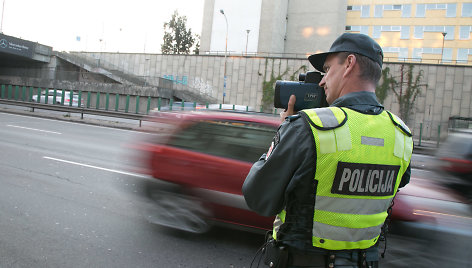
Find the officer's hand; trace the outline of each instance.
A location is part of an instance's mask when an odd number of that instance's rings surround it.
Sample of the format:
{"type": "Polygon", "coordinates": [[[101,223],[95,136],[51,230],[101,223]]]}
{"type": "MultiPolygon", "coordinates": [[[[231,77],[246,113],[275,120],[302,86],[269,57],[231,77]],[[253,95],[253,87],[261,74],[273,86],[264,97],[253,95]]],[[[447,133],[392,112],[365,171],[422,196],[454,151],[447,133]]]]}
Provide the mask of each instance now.
{"type": "Polygon", "coordinates": [[[295,95],[291,95],[287,106],[287,109],[280,113],[280,117],[282,122],[284,121],[287,116],[290,116],[295,114],[294,108],[296,100],[296,96],[295,95]]]}

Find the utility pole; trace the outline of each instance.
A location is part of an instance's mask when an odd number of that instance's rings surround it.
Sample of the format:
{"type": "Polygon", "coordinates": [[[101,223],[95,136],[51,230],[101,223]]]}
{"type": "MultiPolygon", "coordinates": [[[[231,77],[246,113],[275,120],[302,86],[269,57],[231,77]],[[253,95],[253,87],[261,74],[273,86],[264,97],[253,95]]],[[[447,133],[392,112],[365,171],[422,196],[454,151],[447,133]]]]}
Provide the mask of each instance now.
{"type": "Polygon", "coordinates": [[[223,104],[225,103],[226,89],[226,83],[227,75],[226,71],[227,57],[227,53],[228,35],[228,23],[227,18],[225,14],[223,9],[220,9],[220,13],[224,16],[226,23],[226,39],[225,49],[224,66],[224,80],[223,97],[223,104]]]}
{"type": "Polygon", "coordinates": [[[247,57],[248,47],[248,38],[250,30],[248,29],[246,30],[247,34],[246,47],[246,55],[247,57]]]}
{"type": "Polygon", "coordinates": [[[443,55],[444,47],[445,37],[447,34],[446,32],[442,32],[443,38],[442,48],[441,53],[441,64],[443,61],[443,55]]]}

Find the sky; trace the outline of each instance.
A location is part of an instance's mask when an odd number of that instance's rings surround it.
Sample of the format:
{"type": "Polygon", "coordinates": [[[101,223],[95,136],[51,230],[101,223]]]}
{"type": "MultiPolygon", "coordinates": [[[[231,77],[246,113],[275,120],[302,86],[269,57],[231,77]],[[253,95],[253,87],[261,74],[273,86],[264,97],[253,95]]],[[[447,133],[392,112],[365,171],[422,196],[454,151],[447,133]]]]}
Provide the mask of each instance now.
{"type": "Polygon", "coordinates": [[[223,9],[228,22],[228,51],[238,53],[245,52],[247,44],[247,52],[250,53],[257,52],[260,24],[260,17],[262,0],[239,0],[235,1],[221,0],[215,0],[215,3],[213,13],[213,22],[210,49],[212,51],[217,51],[221,52],[225,50],[226,23],[225,18],[220,12],[220,9],[223,9]],[[250,33],[246,33],[248,29],[250,33]]]}
{"type": "Polygon", "coordinates": [[[0,0],[0,11],[4,5],[2,28],[4,34],[51,46],[57,51],[84,51],[107,52],[152,53],[160,53],[164,30],[162,25],[171,19],[174,10],[178,10],[179,15],[187,17],[187,27],[194,33],[201,35],[204,0],[68,0],[0,0]]]}

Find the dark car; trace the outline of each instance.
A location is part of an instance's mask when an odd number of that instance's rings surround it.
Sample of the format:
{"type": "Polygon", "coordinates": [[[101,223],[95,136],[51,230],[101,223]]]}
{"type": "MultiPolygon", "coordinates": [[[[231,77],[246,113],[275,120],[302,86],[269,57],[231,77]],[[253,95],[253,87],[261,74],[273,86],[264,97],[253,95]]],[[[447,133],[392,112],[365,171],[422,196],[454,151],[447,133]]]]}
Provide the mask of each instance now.
{"type": "Polygon", "coordinates": [[[456,130],[449,134],[446,140],[441,146],[438,151],[436,156],[439,161],[439,167],[441,170],[463,179],[472,181],[472,129],[464,129],[462,130],[456,130]]]}

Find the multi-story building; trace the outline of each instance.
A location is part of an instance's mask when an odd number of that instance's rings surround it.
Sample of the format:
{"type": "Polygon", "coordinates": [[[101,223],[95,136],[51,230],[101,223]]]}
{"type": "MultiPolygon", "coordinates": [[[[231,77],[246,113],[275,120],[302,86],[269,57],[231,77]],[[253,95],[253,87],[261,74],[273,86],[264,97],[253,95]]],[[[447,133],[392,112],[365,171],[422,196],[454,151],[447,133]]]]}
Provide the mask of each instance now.
{"type": "MultiPolygon", "coordinates": [[[[380,43],[384,50],[385,56],[385,61],[393,62],[397,61],[472,65],[472,2],[464,0],[341,0],[324,1],[303,0],[253,0],[250,5],[256,6],[260,11],[259,23],[253,27],[258,30],[257,51],[250,51],[254,54],[271,54],[289,57],[296,55],[305,55],[327,50],[336,37],[345,32],[359,32],[369,35],[380,43]]],[[[219,36],[225,31],[213,31],[219,26],[214,24],[214,19],[221,7],[225,5],[225,0],[205,0],[205,17],[202,29],[201,51],[225,50],[216,45],[216,40],[224,40],[224,36],[219,36]]],[[[232,14],[233,21],[240,19],[244,20],[246,14],[232,14]]],[[[231,26],[227,35],[232,36],[231,26]]],[[[226,11],[231,14],[231,10],[226,11]]]]}
{"type": "Polygon", "coordinates": [[[471,39],[472,25],[472,2],[461,0],[441,0],[437,1],[427,0],[398,0],[392,1],[384,0],[380,1],[362,0],[348,0],[345,32],[358,32],[368,34],[379,42],[384,51],[386,61],[414,61],[428,63],[466,63],[472,59],[472,43],[471,39]]]}

